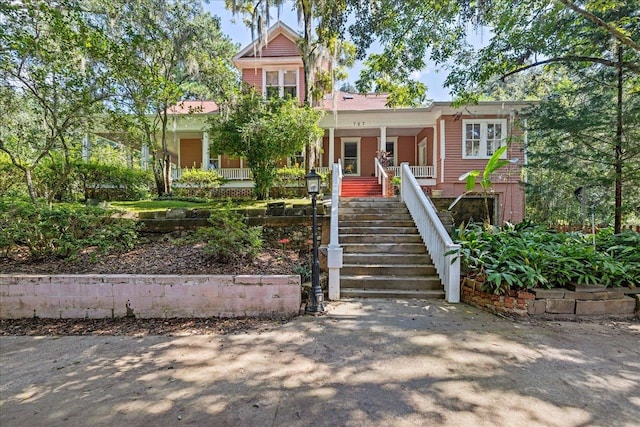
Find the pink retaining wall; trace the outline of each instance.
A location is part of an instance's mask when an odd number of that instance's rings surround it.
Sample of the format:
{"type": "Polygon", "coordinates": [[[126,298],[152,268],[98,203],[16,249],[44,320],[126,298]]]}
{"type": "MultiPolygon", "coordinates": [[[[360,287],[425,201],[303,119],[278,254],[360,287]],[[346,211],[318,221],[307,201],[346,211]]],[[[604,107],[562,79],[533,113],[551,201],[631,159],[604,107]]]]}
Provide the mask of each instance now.
{"type": "Polygon", "coordinates": [[[127,305],[138,318],[197,317],[224,317],[290,315],[298,314],[301,302],[300,276],[294,275],[237,276],[225,275],[216,276],[202,275],[35,275],[0,274],[0,318],[28,318],[36,316],[43,318],[101,318],[122,317],[127,315],[127,305]]]}

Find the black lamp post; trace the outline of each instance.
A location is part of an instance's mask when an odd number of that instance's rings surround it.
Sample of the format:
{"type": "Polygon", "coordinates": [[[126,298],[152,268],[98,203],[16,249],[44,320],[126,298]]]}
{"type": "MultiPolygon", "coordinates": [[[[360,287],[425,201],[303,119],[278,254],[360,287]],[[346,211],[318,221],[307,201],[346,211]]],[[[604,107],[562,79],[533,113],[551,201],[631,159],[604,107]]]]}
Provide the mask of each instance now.
{"type": "Polygon", "coordinates": [[[316,173],[315,169],[311,169],[310,173],[305,176],[308,192],[312,198],[312,221],[313,243],[312,285],[306,309],[306,313],[321,313],[325,311],[323,292],[320,285],[318,251],[317,228],[317,216],[316,197],[320,190],[321,176],[316,173]]]}

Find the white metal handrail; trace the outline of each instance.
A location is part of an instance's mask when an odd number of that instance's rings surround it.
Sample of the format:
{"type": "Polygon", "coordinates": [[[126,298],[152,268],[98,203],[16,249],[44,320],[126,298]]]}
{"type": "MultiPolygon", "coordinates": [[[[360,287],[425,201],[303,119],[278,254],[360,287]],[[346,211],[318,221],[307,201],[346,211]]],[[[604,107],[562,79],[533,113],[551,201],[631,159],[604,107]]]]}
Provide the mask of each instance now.
{"type": "Polygon", "coordinates": [[[442,224],[435,209],[421,189],[416,179],[412,174],[407,162],[401,165],[401,197],[408,208],[435,266],[438,275],[444,286],[446,300],[451,303],[456,303],[460,301],[460,261],[456,254],[450,252],[459,250],[460,245],[454,243],[442,224]]]}
{"type": "Polygon", "coordinates": [[[378,184],[382,184],[382,195],[386,197],[387,191],[387,186],[388,176],[384,168],[377,157],[374,158],[375,164],[374,168],[375,170],[375,175],[378,179],[378,184]]]}
{"type": "Polygon", "coordinates": [[[330,300],[340,300],[340,270],[343,264],[343,250],[339,244],[339,197],[341,192],[342,180],[343,177],[341,160],[339,158],[338,163],[333,164],[332,171],[331,213],[330,218],[330,241],[327,250],[327,265],[329,272],[328,284],[330,300]]]}

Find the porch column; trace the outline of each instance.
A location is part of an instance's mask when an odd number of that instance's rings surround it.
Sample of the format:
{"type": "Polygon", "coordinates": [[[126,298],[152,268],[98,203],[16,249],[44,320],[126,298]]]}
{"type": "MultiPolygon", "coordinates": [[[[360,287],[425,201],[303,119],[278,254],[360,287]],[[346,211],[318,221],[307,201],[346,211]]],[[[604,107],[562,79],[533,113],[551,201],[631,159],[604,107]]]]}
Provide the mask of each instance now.
{"type": "Polygon", "coordinates": [[[144,143],[143,143],[141,147],[141,167],[144,171],[148,169],[149,157],[149,148],[148,144],[144,143]]]}
{"type": "Polygon", "coordinates": [[[328,149],[329,157],[328,166],[331,167],[335,162],[335,149],[334,145],[335,139],[335,128],[331,127],[329,129],[329,151],[328,149]]]}
{"type": "Polygon", "coordinates": [[[202,170],[208,170],[209,168],[210,147],[209,146],[209,136],[207,131],[203,132],[202,145],[202,170]]]}
{"type": "Polygon", "coordinates": [[[386,126],[381,126],[380,129],[380,134],[379,151],[386,151],[386,126]]]}
{"type": "Polygon", "coordinates": [[[82,142],[82,158],[84,162],[88,162],[90,158],[91,152],[91,145],[90,136],[88,132],[84,135],[82,142]]]}

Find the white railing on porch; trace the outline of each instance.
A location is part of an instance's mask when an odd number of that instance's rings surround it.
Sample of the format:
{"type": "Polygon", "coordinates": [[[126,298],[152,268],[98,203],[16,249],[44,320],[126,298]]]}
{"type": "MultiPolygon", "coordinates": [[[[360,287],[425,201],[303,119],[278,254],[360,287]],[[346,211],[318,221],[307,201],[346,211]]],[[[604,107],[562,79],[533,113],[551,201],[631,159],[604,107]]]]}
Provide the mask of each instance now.
{"type": "Polygon", "coordinates": [[[446,300],[451,303],[458,303],[460,299],[460,260],[451,251],[459,250],[460,246],[454,243],[441,222],[433,205],[421,189],[408,164],[403,163],[401,167],[401,197],[408,208],[433,261],[439,277],[444,286],[446,300]]]}
{"type": "Polygon", "coordinates": [[[341,192],[342,178],[342,167],[340,158],[337,163],[333,165],[332,170],[331,214],[330,217],[330,241],[327,250],[327,266],[329,271],[328,284],[328,296],[330,300],[340,300],[340,270],[343,265],[343,250],[339,244],[339,234],[338,230],[339,212],[339,197],[341,192]]]}
{"type": "MultiPolygon", "coordinates": [[[[251,170],[247,168],[219,168],[215,169],[209,169],[216,172],[226,179],[235,181],[242,180],[252,180],[251,170]]],[[[172,167],[171,171],[171,175],[173,180],[179,180],[182,175],[182,169],[177,167],[172,167]]]]}
{"type": "Polygon", "coordinates": [[[377,176],[378,184],[382,184],[382,195],[385,196],[387,195],[387,188],[388,176],[384,168],[377,157],[374,160],[375,164],[374,168],[375,172],[375,178],[377,176]]]}
{"type": "Polygon", "coordinates": [[[315,169],[318,174],[328,174],[331,172],[332,168],[330,167],[316,167],[315,169]]]}
{"type": "MultiPolygon", "coordinates": [[[[412,174],[415,178],[436,178],[434,169],[434,166],[409,166],[412,174]]],[[[394,176],[399,176],[401,172],[400,173],[401,166],[391,166],[386,169],[394,172],[394,176]]]]}

